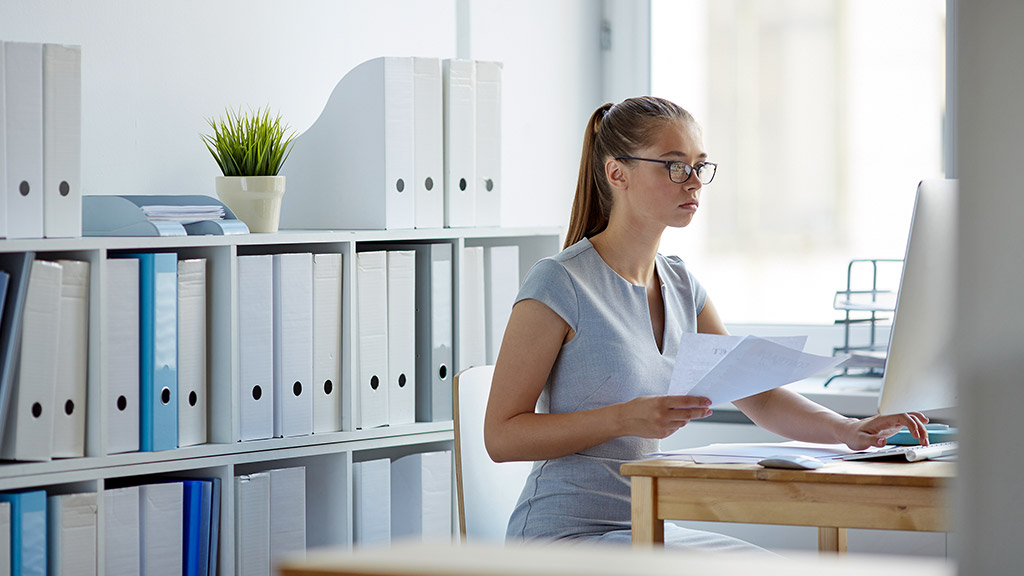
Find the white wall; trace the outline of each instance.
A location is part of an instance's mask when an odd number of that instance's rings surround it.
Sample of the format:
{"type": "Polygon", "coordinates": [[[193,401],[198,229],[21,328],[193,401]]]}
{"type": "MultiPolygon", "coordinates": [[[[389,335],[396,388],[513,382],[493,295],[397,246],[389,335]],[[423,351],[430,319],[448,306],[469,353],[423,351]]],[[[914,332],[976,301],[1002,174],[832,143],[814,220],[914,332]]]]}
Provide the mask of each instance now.
{"type": "MultiPolygon", "coordinates": [[[[213,183],[218,169],[197,134],[207,128],[203,118],[221,114],[225,107],[272,107],[299,133],[312,125],[338,80],[358,63],[377,56],[402,55],[449,57],[456,56],[456,0],[305,0],[298,2],[247,0],[132,2],[117,0],[3,0],[0,4],[0,39],[80,44],[83,48],[83,190],[84,194],[214,194],[213,183]]],[[[537,0],[511,3],[472,1],[472,58],[505,61],[503,168],[506,194],[503,218],[504,225],[565,225],[572,196],[584,121],[599,99],[600,74],[597,18],[585,0],[549,4],[537,0]]]]}

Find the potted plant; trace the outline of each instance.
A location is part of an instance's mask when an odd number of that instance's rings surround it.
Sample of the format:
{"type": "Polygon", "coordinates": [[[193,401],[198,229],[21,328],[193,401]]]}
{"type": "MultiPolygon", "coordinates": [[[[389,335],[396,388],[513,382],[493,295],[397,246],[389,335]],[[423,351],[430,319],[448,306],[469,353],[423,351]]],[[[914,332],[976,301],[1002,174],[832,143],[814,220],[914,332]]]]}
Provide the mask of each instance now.
{"type": "Polygon", "coordinates": [[[216,191],[218,196],[239,219],[246,223],[251,232],[274,232],[278,230],[281,202],[285,189],[285,177],[278,174],[293,145],[295,133],[286,134],[288,127],[282,125],[280,115],[272,118],[268,109],[245,112],[226,109],[226,119],[206,119],[212,130],[212,134],[200,134],[224,175],[216,178],[216,191]]]}

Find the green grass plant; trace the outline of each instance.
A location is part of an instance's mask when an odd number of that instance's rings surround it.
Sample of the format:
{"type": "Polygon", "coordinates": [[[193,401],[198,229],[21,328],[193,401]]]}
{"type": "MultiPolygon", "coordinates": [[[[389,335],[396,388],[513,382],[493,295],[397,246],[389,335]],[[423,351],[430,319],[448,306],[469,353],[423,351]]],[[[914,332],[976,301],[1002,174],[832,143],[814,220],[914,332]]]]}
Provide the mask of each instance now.
{"type": "Polygon", "coordinates": [[[268,109],[245,112],[226,109],[226,118],[205,118],[212,130],[212,134],[201,134],[203,141],[221,169],[224,176],[277,176],[294,143],[295,133],[286,134],[288,126],[282,126],[280,114],[272,118],[268,109]]]}

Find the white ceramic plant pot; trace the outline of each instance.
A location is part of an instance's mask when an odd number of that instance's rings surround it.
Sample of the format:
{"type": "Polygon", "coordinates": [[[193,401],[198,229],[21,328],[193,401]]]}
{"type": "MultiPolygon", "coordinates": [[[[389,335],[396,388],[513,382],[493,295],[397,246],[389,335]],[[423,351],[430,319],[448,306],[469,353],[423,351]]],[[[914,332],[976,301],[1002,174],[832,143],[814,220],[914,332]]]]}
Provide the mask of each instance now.
{"type": "Polygon", "coordinates": [[[227,205],[237,218],[244,222],[252,233],[272,233],[278,231],[282,198],[285,191],[285,176],[245,176],[233,177],[217,176],[216,181],[216,190],[218,198],[227,205]]]}

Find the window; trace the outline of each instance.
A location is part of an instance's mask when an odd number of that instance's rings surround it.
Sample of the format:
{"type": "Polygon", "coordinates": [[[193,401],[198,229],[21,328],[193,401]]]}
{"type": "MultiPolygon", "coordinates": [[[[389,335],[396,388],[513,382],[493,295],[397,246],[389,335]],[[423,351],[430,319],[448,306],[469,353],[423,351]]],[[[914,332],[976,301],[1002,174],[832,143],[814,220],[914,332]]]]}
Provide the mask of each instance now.
{"type": "Polygon", "coordinates": [[[845,287],[847,262],[854,258],[903,258],[916,186],[921,179],[943,177],[942,155],[945,87],[945,0],[817,0],[651,0],[651,73],[653,94],[671,99],[689,110],[703,126],[706,150],[720,168],[713,184],[704,190],[699,215],[688,228],[666,230],[660,251],[681,256],[707,288],[727,323],[831,324],[838,316],[832,307],[834,292],[845,287]]]}

